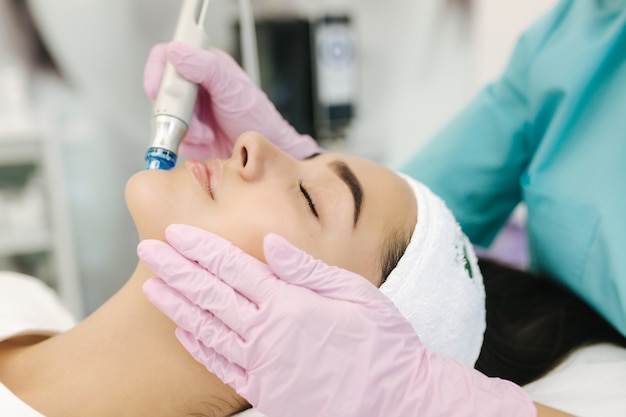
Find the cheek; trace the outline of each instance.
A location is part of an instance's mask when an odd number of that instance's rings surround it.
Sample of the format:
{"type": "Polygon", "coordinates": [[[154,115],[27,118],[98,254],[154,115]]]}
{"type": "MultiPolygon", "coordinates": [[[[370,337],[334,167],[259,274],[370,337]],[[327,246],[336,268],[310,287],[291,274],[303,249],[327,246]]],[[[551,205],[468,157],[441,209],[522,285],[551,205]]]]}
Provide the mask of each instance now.
{"type": "Polygon", "coordinates": [[[235,209],[228,212],[228,216],[220,221],[213,217],[206,229],[228,240],[245,252],[265,263],[263,251],[263,239],[269,233],[275,233],[283,237],[298,247],[307,250],[311,248],[309,241],[296,221],[290,216],[284,213],[268,212],[257,206],[254,210],[235,209]]]}
{"type": "Polygon", "coordinates": [[[378,287],[380,286],[380,281],[379,253],[376,248],[372,248],[370,243],[376,241],[373,237],[366,234],[361,234],[357,237],[348,238],[344,236],[335,236],[331,239],[325,239],[325,244],[318,245],[319,258],[330,265],[339,267],[355,273],[378,287]]]}
{"type": "Polygon", "coordinates": [[[225,198],[217,204],[210,217],[211,231],[225,238],[246,252],[260,260],[265,261],[263,253],[263,239],[269,233],[275,233],[283,237],[296,246],[310,252],[315,252],[315,245],[320,243],[319,232],[316,232],[313,222],[307,222],[306,213],[297,211],[306,209],[306,207],[298,207],[290,196],[277,193],[263,192],[257,188],[248,188],[239,192],[234,193],[232,198],[228,199],[225,198]]]}

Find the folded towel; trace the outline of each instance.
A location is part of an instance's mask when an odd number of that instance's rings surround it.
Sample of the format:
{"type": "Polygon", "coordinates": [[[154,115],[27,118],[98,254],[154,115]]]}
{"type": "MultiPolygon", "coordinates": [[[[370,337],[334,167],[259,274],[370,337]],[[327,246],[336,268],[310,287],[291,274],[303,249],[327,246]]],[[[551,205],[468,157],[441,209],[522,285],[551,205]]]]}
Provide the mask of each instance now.
{"type": "Polygon", "coordinates": [[[469,366],[473,366],[480,352],[486,327],[485,310],[485,292],[482,278],[472,246],[453,215],[442,200],[423,184],[405,175],[400,174],[412,188],[417,200],[417,223],[407,249],[395,268],[381,287],[381,291],[389,297],[413,326],[421,340],[432,350],[445,354],[469,366]]]}

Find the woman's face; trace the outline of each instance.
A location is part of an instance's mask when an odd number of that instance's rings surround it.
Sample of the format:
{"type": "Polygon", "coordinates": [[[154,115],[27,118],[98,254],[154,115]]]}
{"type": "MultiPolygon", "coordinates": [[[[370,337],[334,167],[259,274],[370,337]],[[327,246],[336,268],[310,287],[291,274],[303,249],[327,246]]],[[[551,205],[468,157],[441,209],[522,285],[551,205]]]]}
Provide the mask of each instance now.
{"type": "Polygon", "coordinates": [[[410,235],[415,225],[416,202],[411,190],[404,180],[391,171],[374,162],[354,157],[329,153],[301,161],[287,155],[258,133],[246,132],[237,140],[231,158],[227,160],[187,161],[171,171],[154,170],[137,172],[127,183],[126,199],[141,239],[150,238],[164,240],[164,229],[172,223],[188,224],[214,233],[230,241],[252,256],[264,261],[262,245],[264,236],[270,232],[277,233],[318,259],[362,275],[376,285],[380,285],[382,245],[388,233],[399,228],[410,235]]]}

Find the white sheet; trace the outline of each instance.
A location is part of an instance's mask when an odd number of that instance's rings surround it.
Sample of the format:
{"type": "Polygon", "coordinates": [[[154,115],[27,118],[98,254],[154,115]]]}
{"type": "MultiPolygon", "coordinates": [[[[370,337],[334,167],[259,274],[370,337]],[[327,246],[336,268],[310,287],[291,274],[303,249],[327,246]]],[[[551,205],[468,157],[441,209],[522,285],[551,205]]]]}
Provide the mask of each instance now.
{"type": "MultiPolygon", "coordinates": [[[[67,309],[62,304],[54,292],[39,280],[28,276],[8,271],[0,271],[0,341],[22,334],[39,334],[46,335],[66,331],[74,325],[75,321],[67,309]]],[[[5,417],[45,417],[22,401],[0,382],[0,416],[5,417]]]]}
{"type": "Polygon", "coordinates": [[[626,349],[608,344],[597,344],[577,350],[567,360],[546,376],[524,387],[535,401],[572,414],[579,417],[617,417],[626,416],[626,349]]]}

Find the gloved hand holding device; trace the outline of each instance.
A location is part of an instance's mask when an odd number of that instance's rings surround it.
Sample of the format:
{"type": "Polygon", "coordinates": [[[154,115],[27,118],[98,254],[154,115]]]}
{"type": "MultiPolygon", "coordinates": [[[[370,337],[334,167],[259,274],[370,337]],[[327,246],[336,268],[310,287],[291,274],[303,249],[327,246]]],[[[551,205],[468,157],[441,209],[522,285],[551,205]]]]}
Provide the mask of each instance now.
{"type": "Polygon", "coordinates": [[[283,118],[265,94],[251,81],[243,70],[232,57],[218,49],[204,50],[178,42],[154,45],[145,66],[144,77],[144,88],[148,96],[154,101],[158,92],[166,62],[169,60],[181,76],[199,85],[199,91],[195,109],[189,129],[180,147],[180,154],[197,158],[218,157],[230,157],[234,141],[245,131],[253,130],[261,133],[286,152],[299,159],[321,151],[315,141],[307,135],[301,135],[283,118]]]}
{"type": "Polygon", "coordinates": [[[368,416],[404,417],[413,416],[435,416],[528,417],[537,415],[530,397],[518,385],[496,378],[490,378],[445,356],[429,351],[420,341],[413,328],[391,301],[366,279],[343,269],[329,266],[294,247],[277,235],[267,235],[264,241],[265,264],[244,253],[229,242],[207,232],[183,225],[171,225],[166,232],[167,243],[150,240],[142,241],[137,249],[140,257],[159,277],[144,284],[144,292],[151,302],[178,324],[177,337],[193,356],[250,402],[256,409],[271,417],[368,416]]]}

